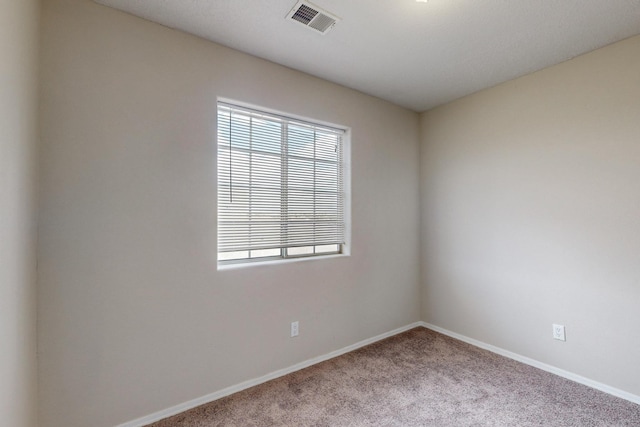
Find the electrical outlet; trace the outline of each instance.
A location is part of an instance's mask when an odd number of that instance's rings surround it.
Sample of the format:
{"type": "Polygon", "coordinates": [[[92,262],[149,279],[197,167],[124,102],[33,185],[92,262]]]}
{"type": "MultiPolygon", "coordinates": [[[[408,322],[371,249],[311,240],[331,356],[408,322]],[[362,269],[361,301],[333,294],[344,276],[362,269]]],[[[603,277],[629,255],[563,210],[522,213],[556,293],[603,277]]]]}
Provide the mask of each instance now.
{"type": "Polygon", "coordinates": [[[564,325],[561,325],[553,324],[553,338],[557,340],[566,341],[565,330],[565,329],[564,325]]]}
{"type": "Polygon", "coordinates": [[[299,322],[297,321],[295,321],[291,323],[291,337],[295,337],[299,335],[299,322]]]}

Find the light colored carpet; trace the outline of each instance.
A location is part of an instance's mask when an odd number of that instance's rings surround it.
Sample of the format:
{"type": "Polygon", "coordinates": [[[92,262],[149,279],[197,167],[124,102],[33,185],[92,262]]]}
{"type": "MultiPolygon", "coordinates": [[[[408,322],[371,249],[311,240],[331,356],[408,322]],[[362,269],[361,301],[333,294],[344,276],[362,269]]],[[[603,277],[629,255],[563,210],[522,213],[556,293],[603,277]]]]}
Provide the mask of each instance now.
{"type": "Polygon", "coordinates": [[[344,355],[213,402],[156,423],[152,427],[273,426],[553,426],[561,427],[584,426],[640,426],[640,406],[467,344],[424,328],[417,328],[344,355]]]}

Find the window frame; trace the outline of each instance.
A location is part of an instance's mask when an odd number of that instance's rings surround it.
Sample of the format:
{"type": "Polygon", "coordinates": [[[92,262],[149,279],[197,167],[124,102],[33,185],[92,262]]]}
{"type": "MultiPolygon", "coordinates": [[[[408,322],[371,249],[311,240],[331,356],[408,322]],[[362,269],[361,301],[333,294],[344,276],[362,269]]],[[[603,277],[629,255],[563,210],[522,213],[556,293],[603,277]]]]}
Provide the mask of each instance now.
{"type": "MultiPolygon", "coordinates": [[[[316,260],[350,256],[351,224],[351,166],[351,131],[349,127],[266,108],[245,103],[225,98],[218,98],[216,104],[216,130],[215,134],[216,170],[216,222],[217,228],[216,251],[216,258],[218,269],[230,268],[251,265],[281,263],[309,260],[316,260]],[[263,115],[283,121],[285,128],[290,122],[341,132],[341,142],[342,158],[337,167],[342,168],[337,173],[338,175],[342,174],[342,210],[343,244],[337,244],[338,251],[315,253],[317,246],[330,246],[317,243],[309,245],[287,246],[279,246],[280,255],[220,260],[220,196],[221,192],[220,175],[220,147],[219,129],[220,105],[247,111],[253,114],[263,115]],[[314,253],[290,254],[289,250],[298,247],[313,247],[314,253]]],[[[290,185],[285,185],[285,172],[281,169],[280,174],[282,182],[281,190],[290,189],[290,185]]],[[[286,136],[281,136],[282,141],[289,142],[286,136]]],[[[314,154],[313,161],[317,163],[318,157],[314,154]]],[[[253,251],[262,249],[248,249],[247,252],[253,251]]],[[[282,154],[281,157],[287,157],[288,155],[282,154]]]]}

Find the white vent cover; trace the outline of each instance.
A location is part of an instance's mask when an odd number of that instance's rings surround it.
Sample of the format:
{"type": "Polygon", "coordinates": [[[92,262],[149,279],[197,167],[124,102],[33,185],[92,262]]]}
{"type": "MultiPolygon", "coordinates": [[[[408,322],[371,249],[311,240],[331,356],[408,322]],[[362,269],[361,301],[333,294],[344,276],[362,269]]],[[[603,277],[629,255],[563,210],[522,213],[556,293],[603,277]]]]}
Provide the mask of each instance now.
{"type": "Polygon", "coordinates": [[[326,11],[307,1],[299,1],[288,14],[286,18],[312,29],[322,34],[325,34],[334,27],[334,25],[341,19],[336,16],[326,11]]]}

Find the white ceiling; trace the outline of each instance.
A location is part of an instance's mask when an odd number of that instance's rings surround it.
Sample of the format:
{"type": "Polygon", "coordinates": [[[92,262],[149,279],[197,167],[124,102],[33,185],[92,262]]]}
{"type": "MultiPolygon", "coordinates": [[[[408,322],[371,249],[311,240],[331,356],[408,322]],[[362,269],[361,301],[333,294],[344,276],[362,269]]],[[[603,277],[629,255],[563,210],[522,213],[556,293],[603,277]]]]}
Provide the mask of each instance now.
{"type": "Polygon", "coordinates": [[[412,0],[315,0],[314,4],[340,17],[341,21],[326,36],[284,19],[298,0],[95,0],[101,3],[167,26],[185,31],[233,48],[387,100],[416,111],[423,111],[463,96],[566,60],[581,54],[640,33],[640,0],[429,0],[426,4],[412,0]]]}

